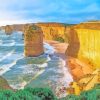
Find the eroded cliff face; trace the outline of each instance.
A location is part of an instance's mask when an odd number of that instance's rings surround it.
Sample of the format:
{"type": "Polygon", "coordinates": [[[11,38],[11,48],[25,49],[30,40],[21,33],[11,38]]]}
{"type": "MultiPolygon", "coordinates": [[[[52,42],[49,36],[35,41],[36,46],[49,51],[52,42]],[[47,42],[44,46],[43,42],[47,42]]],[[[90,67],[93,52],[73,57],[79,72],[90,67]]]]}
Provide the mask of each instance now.
{"type": "Polygon", "coordinates": [[[24,42],[25,46],[24,51],[25,56],[32,57],[41,55],[44,51],[43,46],[43,33],[41,29],[35,25],[28,25],[25,27],[24,34],[24,42]]]}
{"type": "Polygon", "coordinates": [[[95,29],[97,30],[89,29],[76,29],[74,30],[78,33],[78,37],[80,42],[80,47],[78,55],[78,58],[83,59],[87,59],[93,67],[98,68],[100,68],[100,46],[97,44],[100,44],[100,30],[95,29]]]}
{"type": "Polygon", "coordinates": [[[92,65],[94,69],[99,68],[100,68],[100,45],[99,47],[100,41],[100,30],[98,24],[96,22],[96,25],[92,23],[93,24],[87,24],[87,22],[85,27],[85,24],[85,22],[83,26],[83,24],[79,26],[79,25],[76,26],[72,28],[71,27],[68,34],[69,42],[69,46],[66,52],[66,55],[70,56],[75,57],[82,60],[87,62],[91,65],[92,65]],[[89,27],[86,28],[86,27],[87,26],[89,27]],[[98,28],[95,27],[97,27],[98,25],[98,28]],[[93,25],[95,26],[92,26],[93,25]]]}
{"type": "MultiPolygon", "coordinates": [[[[73,27],[70,27],[67,32],[68,40],[69,45],[67,50],[66,51],[66,55],[69,56],[67,62],[68,65],[71,73],[73,77],[76,82],[71,82],[73,83],[71,87],[73,87],[75,91],[74,90],[74,94],[78,94],[79,96],[80,92],[77,88],[81,89],[81,91],[87,90],[91,89],[94,85],[100,83],[100,45],[99,47],[100,39],[100,23],[83,23],[78,25],[77,25],[73,27]],[[76,84],[78,85],[75,85],[76,84]]],[[[71,92],[70,93],[71,95],[71,92]]]]}
{"type": "Polygon", "coordinates": [[[47,40],[56,40],[58,38],[62,38],[65,42],[65,32],[66,28],[64,24],[56,23],[37,23],[38,26],[41,27],[42,31],[43,31],[44,39],[47,40]]]}

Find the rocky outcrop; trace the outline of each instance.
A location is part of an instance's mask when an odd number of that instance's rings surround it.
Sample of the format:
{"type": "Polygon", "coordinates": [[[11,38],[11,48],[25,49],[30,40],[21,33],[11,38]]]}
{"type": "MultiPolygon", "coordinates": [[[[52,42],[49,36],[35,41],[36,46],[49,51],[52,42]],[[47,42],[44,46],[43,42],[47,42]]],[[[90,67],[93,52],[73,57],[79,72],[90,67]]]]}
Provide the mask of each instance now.
{"type": "Polygon", "coordinates": [[[11,35],[13,31],[12,27],[8,25],[6,26],[5,27],[5,32],[7,35],[11,35]]]}
{"type": "Polygon", "coordinates": [[[43,33],[41,29],[42,28],[37,27],[39,26],[33,25],[26,25],[25,29],[24,30],[24,42],[25,46],[24,51],[25,56],[27,56],[32,57],[41,55],[44,51],[43,48],[43,33]]]}
{"type": "Polygon", "coordinates": [[[79,80],[84,76],[88,74],[91,74],[93,71],[92,67],[87,63],[79,60],[80,59],[70,57],[67,59],[67,63],[69,67],[69,68],[74,80],[78,81],[79,80]]]}

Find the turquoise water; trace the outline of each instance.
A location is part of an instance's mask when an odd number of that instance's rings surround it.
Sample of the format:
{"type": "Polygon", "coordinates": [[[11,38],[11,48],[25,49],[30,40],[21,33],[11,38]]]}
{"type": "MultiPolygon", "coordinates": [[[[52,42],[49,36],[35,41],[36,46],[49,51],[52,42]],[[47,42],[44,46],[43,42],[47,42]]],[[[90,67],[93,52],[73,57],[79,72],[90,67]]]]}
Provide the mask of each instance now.
{"type": "Polygon", "coordinates": [[[53,47],[46,43],[44,43],[44,47],[45,53],[42,55],[38,57],[25,57],[23,53],[24,53],[24,41],[22,36],[22,32],[16,32],[11,35],[7,35],[3,32],[5,31],[0,31],[0,75],[4,77],[8,82],[12,88],[16,89],[20,89],[28,86],[33,87],[44,87],[49,86],[54,90],[59,86],[64,85],[68,85],[69,82],[72,81],[71,77],[69,73],[65,73],[67,74],[65,76],[64,70],[65,72],[64,65],[61,63],[63,62],[58,56],[54,55],[54,51],[53,47]],[[66,78],[64,77],[66,76],[66,78]]]}

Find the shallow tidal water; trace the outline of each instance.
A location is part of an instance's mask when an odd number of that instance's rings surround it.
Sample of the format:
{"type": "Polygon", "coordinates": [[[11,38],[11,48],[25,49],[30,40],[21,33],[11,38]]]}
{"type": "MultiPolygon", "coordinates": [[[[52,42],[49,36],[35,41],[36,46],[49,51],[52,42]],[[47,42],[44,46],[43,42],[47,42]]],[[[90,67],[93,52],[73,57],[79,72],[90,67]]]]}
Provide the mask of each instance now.
{"type": "Polygon", "coordinates": [[[0,31],[0,76],[3,76],[8,82],[11,87],[15,89],[21,89],[25,87],[48,87],[48,86],[52,88],[55,92],[57,88],[63,86],[68,86],[68,85],[72,80],[72,78],[70,74],[66,68],[65,69],[65,64],[63,60],[59,57],[56,55],[54,55],[54,51],[53,47],[46,43],[44,43],[44,47],[45,53],[42,55],[38,57],[25,57],[24,54],[24,40],[22,36],[22,32],[15,32],[11,35],[7,35],[3,32],[5,31],[0,31]],[[65,72],[66,70],[66,74],[65,72]]]}

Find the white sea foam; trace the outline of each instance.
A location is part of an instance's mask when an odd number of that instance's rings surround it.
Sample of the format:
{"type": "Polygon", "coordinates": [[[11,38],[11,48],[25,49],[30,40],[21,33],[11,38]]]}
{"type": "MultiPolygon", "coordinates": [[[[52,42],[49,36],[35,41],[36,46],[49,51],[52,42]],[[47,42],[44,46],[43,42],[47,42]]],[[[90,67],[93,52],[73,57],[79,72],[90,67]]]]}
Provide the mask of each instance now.
{"type": "Polygon", "coordinates": [[[15,42],[10,43],[2,44],[0,46],[14,46],[15,44],[15,42]]]}
{"type": "Polygon", "coordinates": [[[48,55],[47,60],[48,63],[51,59],[48,55]]]}
{"type": "Polygon", "coordinates": [[[73,79],[71,75],[68,70],[67,65],[66,67],[66,63],[61,57],[60,59],[61,63],[61,67],[64,75],[63,79],[60,80],[63,81],[61,80],[65,81],[66,86],[68,86],[71,81],[72,83],[73,79]]]}
{"type": "Polygon", "coordinates": [[[16,62],[20,59],[22,59],[22,57],[19,58],[15,61],[11,62],[13,63],[2,65],[4,66],[0,66],[0,75],[2,75],[8,71],[15,65],[16,65],[16,62]]]}
{"type": "Polygon", "coordinates": [[[0,63],[2,61],[13,54],[14,52],[14,50],[10,52],[1,58],[0,59],[0,63]]]}
{"type": "Polygon", "coordinates": [[[32,79],[27,82],[23,80],[24,81],[19,83],[13,84],[9,85],[14,89],[25,89],[23,88],[33,80],[35,79],[45,71],[45,69],[42,70],[38,71],[33,77],[32,79]]]}
{"type": "Polygon", "coordinates": [[[24,46],[24,44],[14,44],[17,46],[24,46]]]}
{"type": "Polygon", "coordinates": [[[15,84],[10,84],[10,88],[11,87],[14,89],[24,89],[25,85],[27,85],[27,83],[28,82],[24,81],[23,82],[15,84]]]}
{"type": "Polygon", "coordinates": [[[5,72],[9,71],[12,66],[16,65],[16,61],[12,62],[14,63],[4,65],[0,67],[1,71],[0,69],[0,75],[4,74],[5,72]]]}
{"type": "Polygon", "coordinates": [[[44,48],[46,49],[45,52],[47,54],[54,54],[55,50],[52,46],[47,43],[44,43],[44,48]]]}
{"type": "Polygon", "coordinates": [[[39,68],[43,68],[47,67],[48,64],[46,63],[42,64],[33,64],[35,65],[39,67],[39,68]]]}

